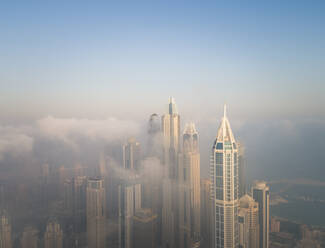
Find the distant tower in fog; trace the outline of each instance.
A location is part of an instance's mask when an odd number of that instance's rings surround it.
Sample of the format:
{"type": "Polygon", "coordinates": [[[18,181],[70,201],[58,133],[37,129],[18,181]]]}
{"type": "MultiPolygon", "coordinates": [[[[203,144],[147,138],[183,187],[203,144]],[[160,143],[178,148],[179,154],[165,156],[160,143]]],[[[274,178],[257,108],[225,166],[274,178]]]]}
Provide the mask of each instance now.
{"type": "Polygon", "coordinates": [[[94,248],[105,248],[106,230],[106,218],[105,214],[106,210],[105,203],[105,189],[102,180],[95,178],[91,179],[88,179],[87,192],[87,236],[88,246],[94,248]]]}
{"type": "Polygon", "coordinates": [[[64,197],[64,205],[65,209],[69,215],[73,216],[73,221],[74,231],[78,233],[83,232],[86,228],[86,194],[87,180],[85,176],[77,176],[65,181],[64,186],[65,192],[64,197]]]}
{"type": "Polygon", "coordinates": [[[10,248],[12,247],[11,232],[11,226],[7,213],[4,211],[2,211],[0,217],[0,247],[3,248],[10,248]]]}
{"type": "Polygon", "coordinates": [[[46,231],[44,235],[44,247],[47,248],[62,248],[63,246],[63,233],[61,228],[58,222],[54,220],[52,220],[47,223],[46,231]]]}
{"type": "Polygon", "coordinates": [[[150,117],[148,124],[148,133],[147,154],[148,157],[156,157],[160,159],[161,159],[162,145],[162,138],[160,124],[160,119],[158,115],[153,113],[150,117]]]}
{"type": "Polygon", "coordinates": [[[198,141],[198,135],[194,123],[190,123],[185,126],[185,129],[183,135],[183,153],[179,155],[179,169],[178,173],[179,193],[178,202],[179,200],[179,247],[192,247],[192,245],[200,240],[200,157],[198,141]]]}
{"type": "Polygon", "coordinates": [[[138,142],[136,142],[135,138],[129,138],[126,144],[124,145],[123,146],[123,167],[126,169],[135,170],[139,170],[140,168],[141,152],[140,147],[140,143],[138,142]]]}
{"type": "Polygon", "coordinates": [[[239,203],[240,207],[239,208],[238,218],[239,226],[239,243],[241,248],[259,248],[259,219],[258,212],[259,214],[258,204],[252,197],[247,194],[240,198],[239,203]]]}
{"type": "Polygon", "coordinates": [[[168,107],[168,112],[162,116],[162,127],[163,139],[164,163],[168,168],[168,175],[170,179],[177,179],[177,156],[179,151],[180,145],[180,115],[178,114],[174,98],[170,97],[168,107]]]}
{"type": "Polygon", "coordinates": [[[213,186],[212,192],[214,209],[214,248],[238,248],[238,154],[237,145],[226,114],[226,105],[224,108],[224,115],[220,124],[212,150],[210,174],[211,172],[211,179],[213,186]]]}
{"type": "Polygon", "coordinates": [[[260,181],[256,181],[253,186],[252,189],[252,193],[254,200],[258,202],[259,206],[259,227],[260,229],[259,234],[260,232],[259,241],[260,245],[258,246],[261,248],[268,248],[269,246],[269,188],[266,184],[266,182],[260,181]]]}

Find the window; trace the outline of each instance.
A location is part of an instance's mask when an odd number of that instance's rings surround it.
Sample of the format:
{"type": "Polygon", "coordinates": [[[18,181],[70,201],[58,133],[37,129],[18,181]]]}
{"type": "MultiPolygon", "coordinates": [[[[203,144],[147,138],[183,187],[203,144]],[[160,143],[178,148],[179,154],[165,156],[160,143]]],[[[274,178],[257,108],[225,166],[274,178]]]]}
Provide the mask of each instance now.
{"type": "Polygon", "coordinates": [[[216,153],[216,164],[222,165],[223,163],[223,154],[221,153],[216,153]]]}

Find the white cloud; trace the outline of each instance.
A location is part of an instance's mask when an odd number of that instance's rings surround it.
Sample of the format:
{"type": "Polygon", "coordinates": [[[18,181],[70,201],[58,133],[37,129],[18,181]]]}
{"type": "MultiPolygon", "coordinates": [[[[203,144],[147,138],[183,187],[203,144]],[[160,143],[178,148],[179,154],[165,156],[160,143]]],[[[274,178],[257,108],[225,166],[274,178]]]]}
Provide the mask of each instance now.
{"type": "Polygon", "coordinates": [[[27,134],[27,130],[23,127],[19,128],[12,127],[0,126],[0,159],[2,159],[4,155],[4,154],[9,153],[15,156],[16,156],[30,152],[33,148],[34,138],[27,134]]]}
{"type": "Polygon", "coordinates": [[[89,139],[93,141],[98,140],[103,140],[109,142],[122,139],[126,139],[127,137],[136,135],[139,130],[139,126],[136,122],[132,121],[121,120],[114,118],[109,118],[101,120],[82,119],[72,118],[57,118],[50,116],[37,121],[38,128],[42,134],[52,138],[56,138],[61,140],[71,145],[77,145],[77,141],[80,137],[89,139]]]}

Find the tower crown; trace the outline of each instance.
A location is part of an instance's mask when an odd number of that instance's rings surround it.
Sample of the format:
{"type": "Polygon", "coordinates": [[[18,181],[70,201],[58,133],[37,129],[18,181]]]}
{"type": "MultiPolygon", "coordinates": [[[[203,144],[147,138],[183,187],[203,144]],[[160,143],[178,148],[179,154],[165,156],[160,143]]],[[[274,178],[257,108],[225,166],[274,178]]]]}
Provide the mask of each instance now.
{"type": "Polygon", "coordinates": [[[229,121],[226,115],[226,105],[224,105],[224,113],[220,126],[219,126],[216,139],[217,139],[217,142],[226,142],[235,143],[235,139],[231,129],[229,121]]]}
{"type": "Polygon", "coordinates": [[[195,125],[194,123],[187,123],[184,130],[183,135],[183,148],[184,152],[198,152],[199,148],[198,147],[198,134],[196,130],[195,125]]]}

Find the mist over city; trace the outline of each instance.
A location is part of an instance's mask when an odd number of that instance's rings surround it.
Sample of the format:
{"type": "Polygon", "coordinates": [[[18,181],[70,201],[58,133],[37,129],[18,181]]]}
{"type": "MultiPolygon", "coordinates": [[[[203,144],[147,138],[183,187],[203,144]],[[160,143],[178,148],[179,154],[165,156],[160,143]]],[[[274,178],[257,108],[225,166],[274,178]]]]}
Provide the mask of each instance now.
{"type": "Polygon", "coordinates": [[[256,248],[325,247],[325,164],[325,69],[325,4],[321,1],[271,2],[249,1],[245,2],[211,1],[198,2],[156,1],[128,1],[124,2],[98,1],[3,1],[0,8],[0,248],[199,248],[256,248]]]}

